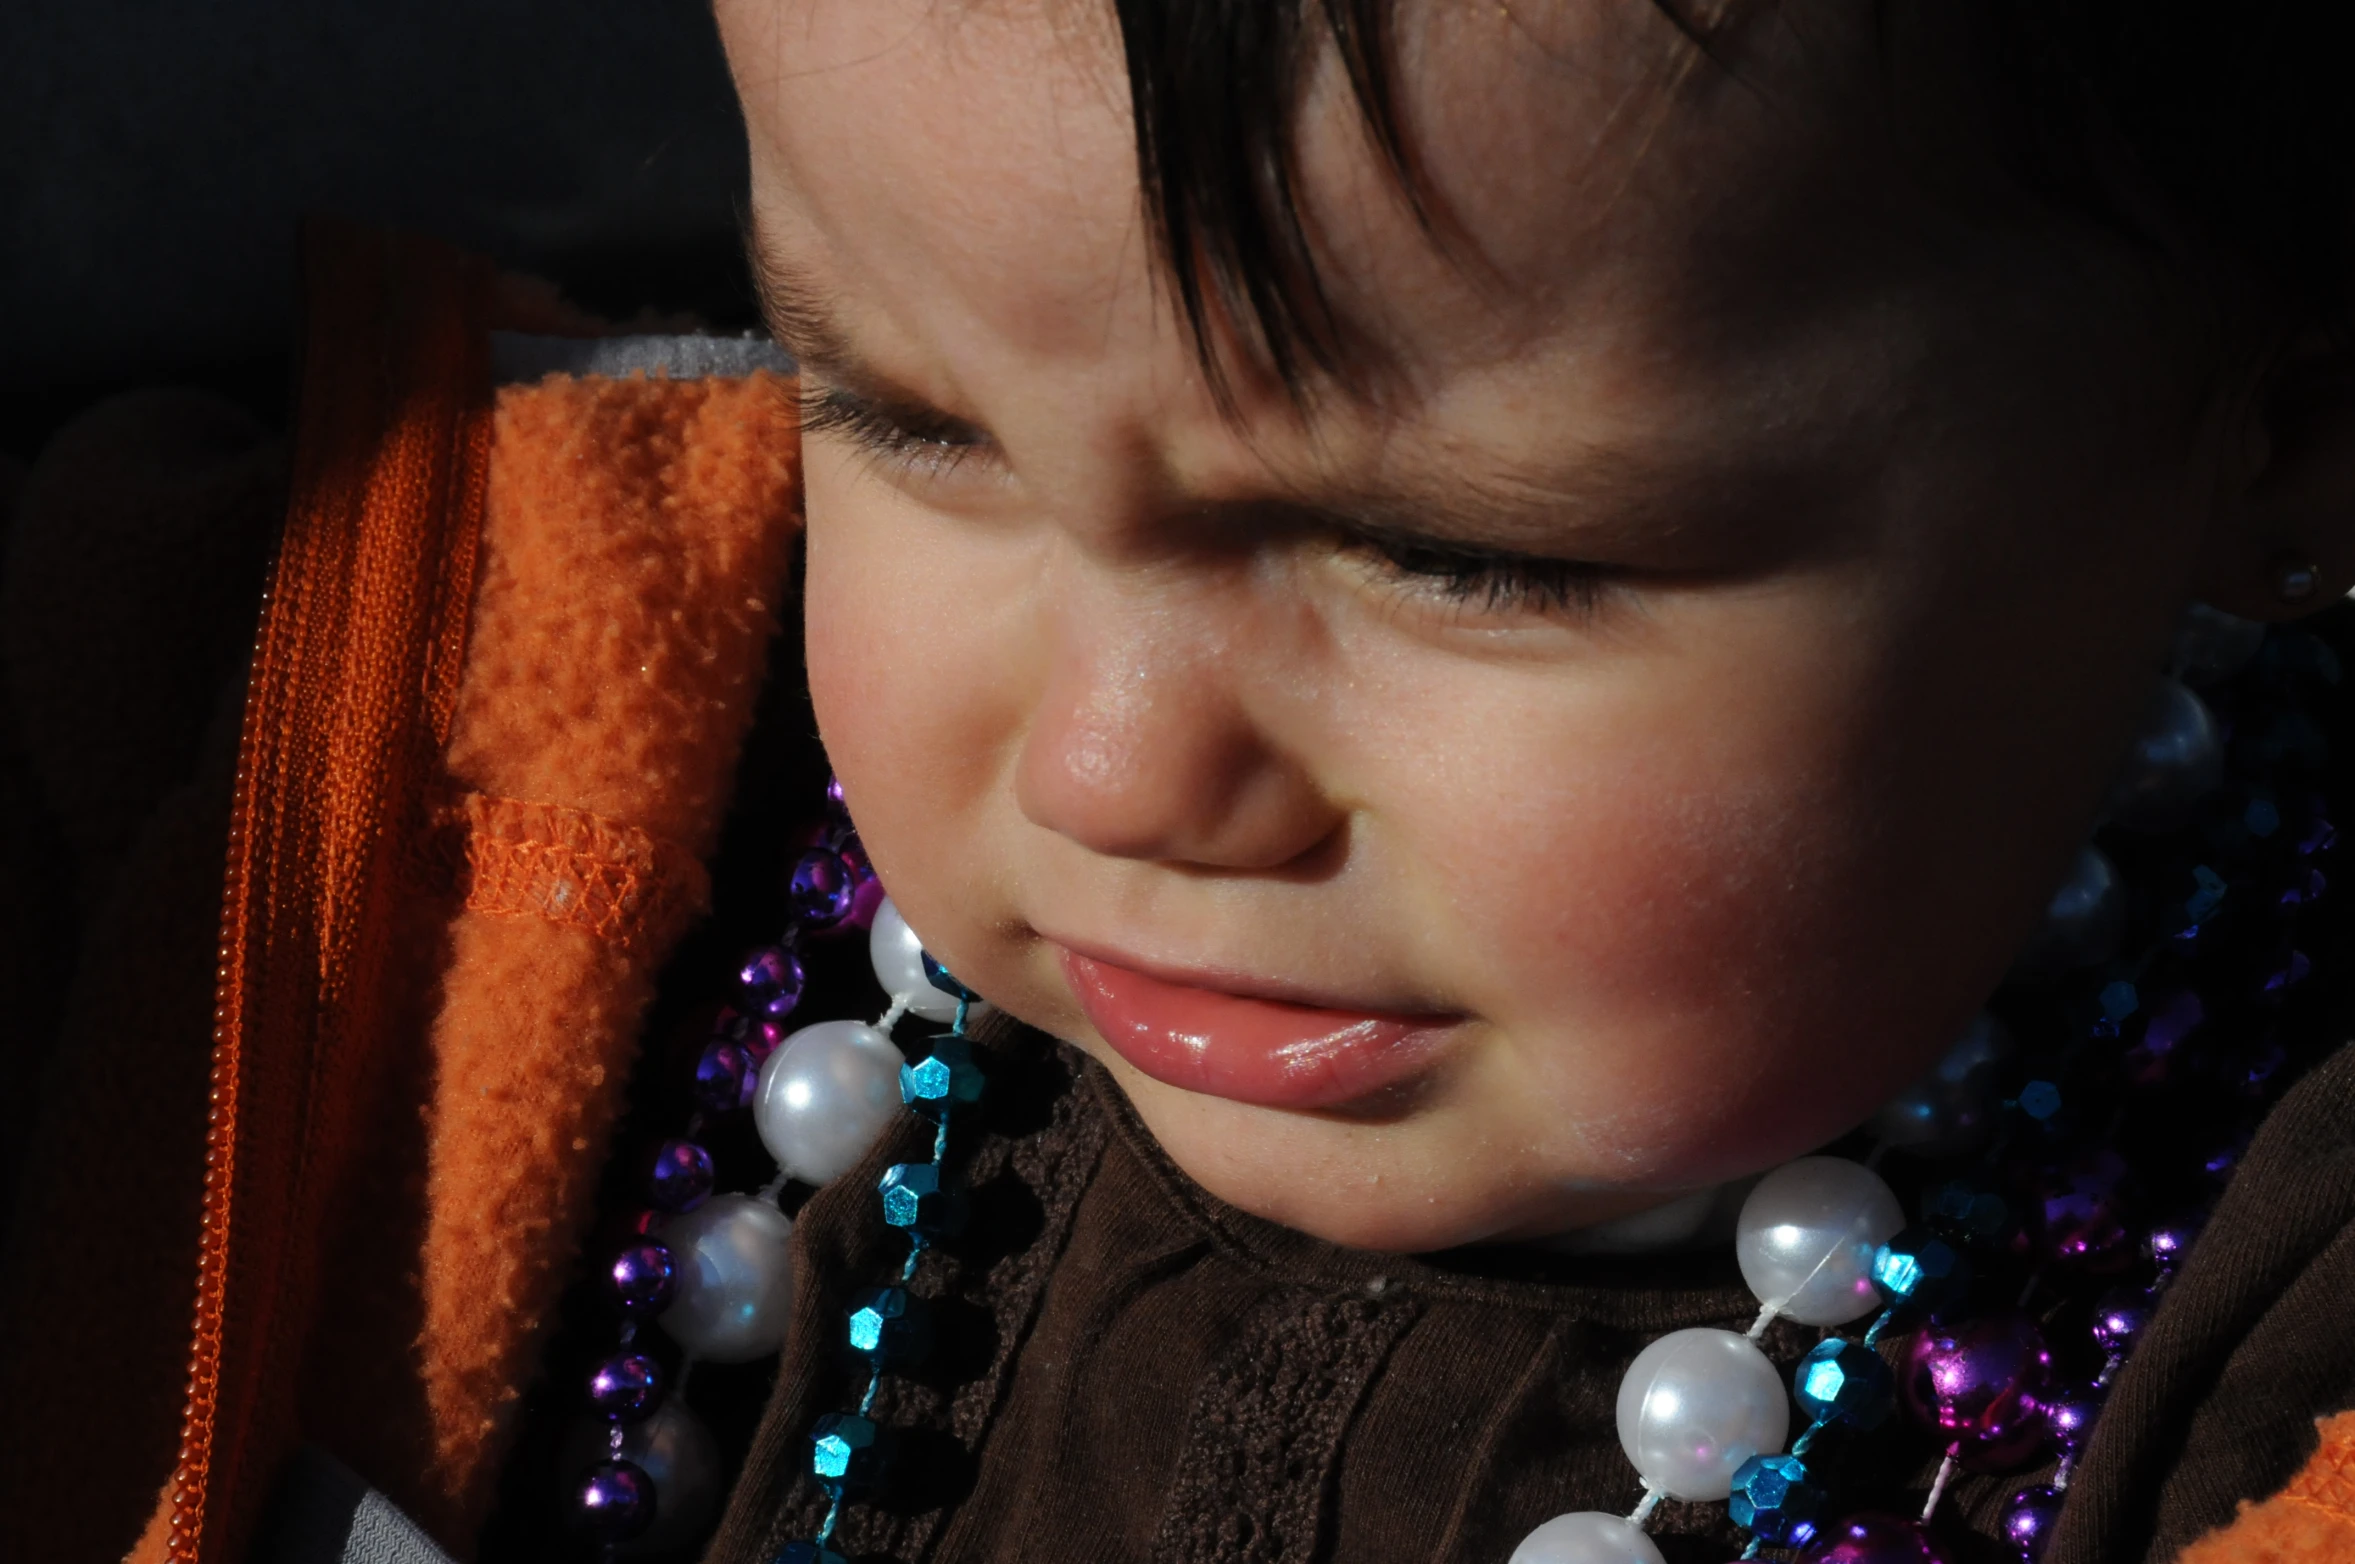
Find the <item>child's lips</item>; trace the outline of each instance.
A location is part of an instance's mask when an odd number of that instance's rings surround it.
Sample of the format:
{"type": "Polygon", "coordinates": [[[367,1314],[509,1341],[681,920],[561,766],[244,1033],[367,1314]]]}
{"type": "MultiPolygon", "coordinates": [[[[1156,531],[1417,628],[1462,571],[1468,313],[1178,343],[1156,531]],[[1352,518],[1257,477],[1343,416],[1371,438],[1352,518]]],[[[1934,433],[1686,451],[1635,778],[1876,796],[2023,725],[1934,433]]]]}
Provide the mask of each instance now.
{"type": "Polygon", "coordinates": [[[1249,1104],[1297,1109],[1334,1109],[1400,1084],[1425,1069],[1453,1026],[1453,1018],[1347,1010],[1259,997],[1158,977],[1064,948],[1062,967],[1089,1020],[1110,1047],[1145,1075],[1170,1086],[1249,1104]]]}

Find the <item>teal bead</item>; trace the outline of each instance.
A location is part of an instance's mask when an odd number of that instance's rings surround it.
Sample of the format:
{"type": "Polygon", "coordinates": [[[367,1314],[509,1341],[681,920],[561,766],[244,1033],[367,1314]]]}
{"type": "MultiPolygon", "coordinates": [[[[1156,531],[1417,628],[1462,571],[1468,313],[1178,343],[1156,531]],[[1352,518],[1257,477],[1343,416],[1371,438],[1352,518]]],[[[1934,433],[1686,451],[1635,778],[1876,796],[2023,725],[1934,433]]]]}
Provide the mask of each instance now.
{"type": "MultiPolygon", "coordinates": [[[[2000,1195],[1959,1178],[1936,1187],[1923,1199],[1923,1219],[1933,1227],[1960,1233],[1966,1241],[1979,1242],[1997,1238],[2012,1219],[2012,1211],[2000,1195]]],[[[2058,1107],[2056,1090],[2054,1108],[2058,1107]]]]}
{"type": "Polygon", "coordinates": [[[819,1543],[802,1541],[789,1543],[771,1560],[771,1564],[849,1564],[844,1556],[819,1543]]]}
{"type": "Polygon", "coordinates": [[[1856,1430],[1868,1430],[1881,1424],[1896,1406],[1896,1388],[1892,1371],[1876,1351],[1859,1343],[1833,1338],[1823,1341],[1804,1358],[1793,1375],[1795,1399],[1813,1421],[1833,1423],[1856,1430]]]}
{"type": "Polygon", "coordinates": [[[1871,1274],[1875,1285],[1892,1304],[1907,1305],[1938,1315],[1963,1303],[1968,1291],[1971,1275],[1969,1264],[1958,1249],[1933,1233],[1911,1227],[1882,1245],[1875,1254],[1871,1274]]]}
{"type": "Polygon", "coordinates": [[[919,1362],[929,1350],[932,1340],[931,1321],[925,1304],[898,1286],[866,1290],[854,1297],[848,1321],[848,1336],[851,1349],[867,1358],[875,1369],[904,1367],[919,1362]]]}
{"type": "Polygon", "coordinates": [[[966,1039],[951,1036],[935,1040],[930,1056],[918,1064],[902,1066],[899,1073],[902,1100],[918,1113],[936,1122],[958,1107],[970,1105],[981,1098],[985,1081],[966,1039]]]}
{"type": "Polygon", "coordinates": [[[1754,1456],[1735,1471],[1728,1500],[1729,1518],[1767,1544],[1804,1546],[1815,1538],[1826,1501],[1824,1489],[1812,1479],[1801,1459],[1788,1454],[1754,1456]]]}
{"type": "Polygon", "coordinates": [[[885,1221],[927,1241],[956,1234],[962,1228],[967,1211],[963,1192],[944,1185],[938,1165],[927,1163],[909,1163],[890,1166],[879,1184],[885,1221]]]}
{"type": "Polygon", "coordinates": [[[920,952],[923,973],[931,986],[967,1004],[979,1001],[980,996],[965,986],[927,952],[920,952]]]}
{"type": "Polygon", "coordinates": [[[828,1414],[818,1419],[811,1435],[812,1450],[811,1469],[821,1486],[835,1495],[871,1487],[879,1479],[885,1456],[882,1430],[869,1419],[853,1414],[828,1414]]]}

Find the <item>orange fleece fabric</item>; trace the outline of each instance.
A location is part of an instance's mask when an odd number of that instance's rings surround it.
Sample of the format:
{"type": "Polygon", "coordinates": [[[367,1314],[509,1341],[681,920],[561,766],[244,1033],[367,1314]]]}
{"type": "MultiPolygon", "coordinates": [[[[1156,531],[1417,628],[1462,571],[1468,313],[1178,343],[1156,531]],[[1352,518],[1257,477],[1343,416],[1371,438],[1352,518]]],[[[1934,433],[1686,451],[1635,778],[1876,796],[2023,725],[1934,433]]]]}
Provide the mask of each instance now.
{"type": "Polygon", "coordinates": [[[2259,1503],[2245,1503],[2236,1522],[2194,1544],[2181,1555],[2180,1564],[2344,1564],[2355,1559],[2355,1410],[2321,1420],[2319,1448],[2299,1475],[2278,1495],[2259,1503]]]}
{"type": "Polygon", "coordinates": [[[447,757],[448,785],[419,846],[415,949],[440,971],[424,1058],[382,1095],[367,1186],[355,1194],[304,1388],[302,1428],[385,1491],[462,1558],[486,1515],[519,1400],[571,1278],[658,968],[705,899],[705,871],[762,678],[797,515],[797,439],[791,395],[773,375],[737,380],[555,379],[498,393],[474,612],[447,757]]]}

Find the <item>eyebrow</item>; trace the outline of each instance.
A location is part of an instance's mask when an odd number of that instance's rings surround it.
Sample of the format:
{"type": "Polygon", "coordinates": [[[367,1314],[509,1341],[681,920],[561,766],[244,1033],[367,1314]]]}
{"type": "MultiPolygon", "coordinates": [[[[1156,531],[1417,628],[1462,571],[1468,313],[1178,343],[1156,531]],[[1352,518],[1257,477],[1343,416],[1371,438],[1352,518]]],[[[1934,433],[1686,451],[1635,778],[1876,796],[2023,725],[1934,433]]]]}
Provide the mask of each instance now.
{"type": "MultiPolygon", "coordinates": [[[[1296,513],[1320,517],[1360,537],[1551,556],[1561,550],[1564,517],[1574,517],[1584,547],[1614,551],[1711,530],[1695,516],[1726,512],[1729,488],[1752,491],[1736,511],[1821,504],[1818,485],[1790,466],[1712,463],[1687,450],[1588,449],[1566,466],[1499,474],[1482,481],[1456,468],[1445,477],[1376,488],[1305,489],[1269,496],[1296,513]]],[[[811,272],[766,244],[756,214],[746,213],[745,241],[758,307],[773,336],[796,360],[861,401],[914,422],[966,424],[876,368],[848,337],[838,294],[811,272]]],[[[1350,395],[1343,400],[1364,409],[1364,399],[1350,395]]]]}
{"type": "MultiPolygon", "coordinates": [[[[841,297],[809,269],[785,257],[768,241],[756,211],[746,208],[741,229],[757,306],[773,338],[799,362],[879,403],[929,410],[931,403],[881,372],[855,347],[842,323],[841,297]]],[[[1321,404],[1332,402],[1360,409],[1377,408],[1400,383],[1397,363],[1370,338],[1337,320],[1347,336],[1342,346],[1359,377],[1355,382],[1331,370],[1312,369],[1300,383],[1285,387],[1285,395],[1298,413],[1313,421],[1321,404]]]]}

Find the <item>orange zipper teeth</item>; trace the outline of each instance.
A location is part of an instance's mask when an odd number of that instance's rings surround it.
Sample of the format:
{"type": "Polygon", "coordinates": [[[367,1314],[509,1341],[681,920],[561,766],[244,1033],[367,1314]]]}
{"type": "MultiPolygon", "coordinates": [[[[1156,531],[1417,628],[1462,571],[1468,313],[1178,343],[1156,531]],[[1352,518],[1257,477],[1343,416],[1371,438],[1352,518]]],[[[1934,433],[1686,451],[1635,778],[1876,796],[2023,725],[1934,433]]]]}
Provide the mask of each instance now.
{"type": "Polygon", "coordinates": [[[208,1082],[208,1107],[193,1334],[177,1463],[174,1474],[168,1557],[176,1564],[197,1564],[200,1555],[217,1396],[227,1267],[230,1196],[236,1166],[239,1078],[243,1055],[245,946],[251,878],[257,716],[268,704],[258,697],[261,683],[276,670],[265,661],[274,584],[261,594],[261,624],[252,655],[225,856],[227,870],[217,962],[213,1049],[208,1082]]]}

